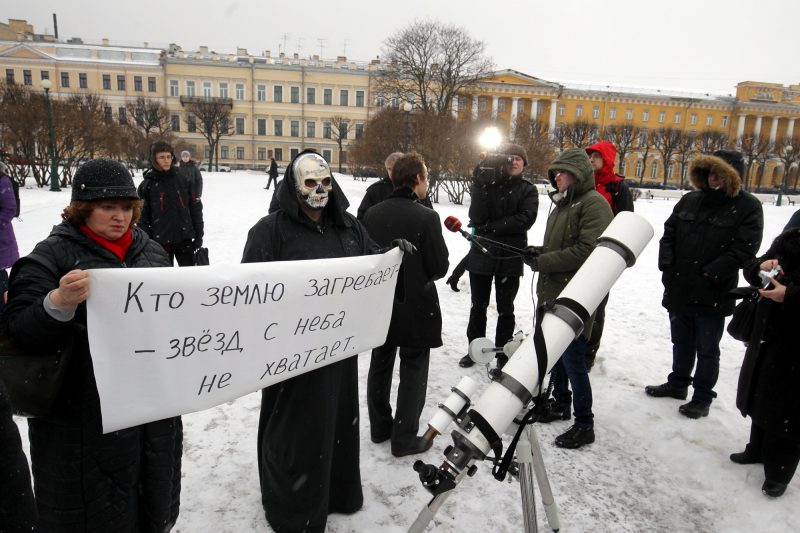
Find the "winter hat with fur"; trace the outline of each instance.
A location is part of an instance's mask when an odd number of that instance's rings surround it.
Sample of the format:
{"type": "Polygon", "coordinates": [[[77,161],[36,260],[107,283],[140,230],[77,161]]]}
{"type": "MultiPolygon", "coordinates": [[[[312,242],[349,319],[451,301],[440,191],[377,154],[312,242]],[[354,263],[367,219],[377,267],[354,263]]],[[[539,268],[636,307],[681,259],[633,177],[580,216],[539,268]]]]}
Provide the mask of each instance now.
{"type": "Polygon", "coordinates": [[[102,199],[138,199],[137,191],[130,173],[126,167],[120,162],[108,159],[95,159],[87,162],[78,169],[73,178],[71,201],[86,201],[102,199]]]}
{"type": "Polygon", "coordinates": [[[741,153],[728,150],[720,150],[711,155],[699,155],[692,160],[689,173],[691,183],[697,189],[707,188],[709,174],[714,173],[722,182],[721,189],[728,196],[733,197],[739,194],[744,173],[744,163],[741,153]]]}
{"type": "Polygon", "coordinates": [[[158,164],[156,160],[156,154],[168,152],[172,155],[172,167],[174,167],[176,163],[176,159],[175,155],[174,150],[171,144],[165,141],[156,141],[151,145],[150,154],[150,163],[153,169],[159,170],[162,168],[158,164]]]}
{"type": "Polygon", "coordinates": [[[528,157],[525,149],[521,145],[510,143],[508,143],[502,146],[501,146],[498,152],[502,154],[512,155],[517,156],[523,159],[525,167],[528,165],[528,157]]]}

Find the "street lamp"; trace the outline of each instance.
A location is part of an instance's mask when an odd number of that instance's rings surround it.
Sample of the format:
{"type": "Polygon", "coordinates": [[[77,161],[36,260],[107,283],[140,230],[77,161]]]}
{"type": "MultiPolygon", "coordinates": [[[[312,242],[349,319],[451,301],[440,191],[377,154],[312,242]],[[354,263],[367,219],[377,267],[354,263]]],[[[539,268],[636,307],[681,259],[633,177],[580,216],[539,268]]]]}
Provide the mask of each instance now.
{"type": "Polygon", "coordinates": [[[409,102],[404,102],[403,109],[405,114],[404,135],[404,139],[403,152],[408,152],[409,138],[409,126],[410,114],[414,106],[409,102]]]}
{"type": "Polygon", "coordinates": [[[42,80],[41,85],[45,92],[49,135],[49,148],[51,164],[50,175],[50,191],[56,192],[60,191],[58,180],[58,171],[55,150],[55,132],[53,124],[52,110],[49,91],[52,86],[52,82],[48,79],[42,80]]]}
{"type": "Polygon", "coordinates": [[[781,184],[776,202],[776,206],[782,206],[782,197],[785,192],[786,184],[788,177],[791,161],[791,152],[793,148],[791,144],[786,144],[784,147],[784,170],[781,184]]]}

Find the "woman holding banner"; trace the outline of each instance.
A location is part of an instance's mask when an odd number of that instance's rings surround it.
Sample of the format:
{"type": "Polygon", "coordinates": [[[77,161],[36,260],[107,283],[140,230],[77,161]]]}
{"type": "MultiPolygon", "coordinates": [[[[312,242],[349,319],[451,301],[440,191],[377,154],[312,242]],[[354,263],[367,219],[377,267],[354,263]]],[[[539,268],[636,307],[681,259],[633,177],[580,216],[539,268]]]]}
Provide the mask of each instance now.
{"type": "Polygon", "coordinates": [[[135,225],[143,206],[128,170],[117,161],[98,159],[84,164],[74,176],[71,203],[62,213],[63,222],[55,227],[48,238],[37,244],[31,255],[18,260],[11,272],[8,304],[3,320],[14,343],[32,352],[44,352],[71,344],[73,350],[66,366],[64,381],[50,416],[28,419],[31,460],[40,530],[49,532],[84,531],[168,532],[178,517],[181,472],[182,436],[181,418],[176,417],[103,434],[101,412],[87,336],[85,303],[89,289],[87,270],[97,268],[138,268],[171,266],[163,249],[135,225]]]}

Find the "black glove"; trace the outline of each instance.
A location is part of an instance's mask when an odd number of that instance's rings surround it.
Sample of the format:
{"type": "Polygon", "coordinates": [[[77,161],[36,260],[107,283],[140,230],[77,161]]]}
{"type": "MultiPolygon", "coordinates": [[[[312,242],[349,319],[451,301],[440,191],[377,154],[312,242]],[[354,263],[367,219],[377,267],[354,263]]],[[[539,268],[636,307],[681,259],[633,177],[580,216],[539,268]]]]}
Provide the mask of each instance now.
{"type": "Polygon", "coordinates": [[[201,238],[195,238],[193,241],[193,246],[195,251],[202,247],[203,239],[201,238]]]}
{"type": "Polygon", "coordinates": [[[392,248],[397,247],[405,254],[414,255],[417,251],[417,249],[412,243],[405,239],[393,239],[390,244],[392,248]]]}
{"type": "Polygon", "coordinates": [[[542,247],[532,246],[528,246],[523,250],[522,257],[523,262],[527,265],[534,271],[538,271],[538,257],[542,251],[542,247]]]}

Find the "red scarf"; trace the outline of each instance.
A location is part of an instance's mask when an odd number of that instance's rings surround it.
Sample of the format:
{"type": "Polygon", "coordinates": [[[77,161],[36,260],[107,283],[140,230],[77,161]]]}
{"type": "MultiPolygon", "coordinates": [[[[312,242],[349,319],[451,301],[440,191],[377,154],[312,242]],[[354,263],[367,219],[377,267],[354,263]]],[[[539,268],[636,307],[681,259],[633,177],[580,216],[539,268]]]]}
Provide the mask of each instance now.
{"type": "Polygon", "coordinates": [[[92,231],[87,225],[79,225],[80,229],[90,238],[116,255],[122,263],[132,242],[132,232],[130,228],[118,239],[114,241],[108,240],[92,231]]]}

